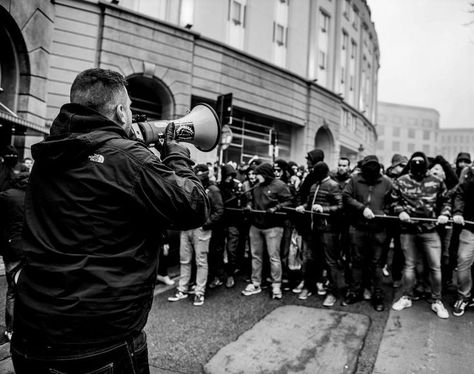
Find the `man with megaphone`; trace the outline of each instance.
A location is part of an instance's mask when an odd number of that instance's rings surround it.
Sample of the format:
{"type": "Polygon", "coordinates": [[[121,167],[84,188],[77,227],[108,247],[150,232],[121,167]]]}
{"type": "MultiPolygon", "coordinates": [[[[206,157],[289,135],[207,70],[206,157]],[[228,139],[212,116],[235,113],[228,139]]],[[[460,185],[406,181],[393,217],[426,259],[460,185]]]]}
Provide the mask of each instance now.
{"type": "Polygon", "coordinates": [[[11,352],[16,373],[87,372],[105,372],[110,367],[115,372],[149,373],[146,337],[143,331],[152,304],[161,232],[167,228],[183,230],[202,226],[208,216],[209,203],[205,190],[193,171],[189,150],[176,142],[174,124],[168,124],[164,132],[164,141],[160,148],[161,160],[150,151],[146,145],[132,137],[132,114],[124,77],[117,72],[95,68],[84,71],[77,76],[71,87],[71,103],[64,105],[52,125],[50,136],[31,148],[35,162],[26,196],[23,243],[26,258],[22,268],[15,276],[18,297],[15,307],[15,319],[11,352]]]}

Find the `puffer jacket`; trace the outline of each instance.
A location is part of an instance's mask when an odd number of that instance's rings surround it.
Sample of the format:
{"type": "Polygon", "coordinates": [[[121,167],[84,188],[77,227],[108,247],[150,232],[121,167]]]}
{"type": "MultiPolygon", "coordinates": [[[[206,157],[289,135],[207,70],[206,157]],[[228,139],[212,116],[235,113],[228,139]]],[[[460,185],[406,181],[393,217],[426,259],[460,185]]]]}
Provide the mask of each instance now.
{"type": "Polygon", "coordinates": [[[391,198],[392,184],[388,177],[381,175],[377,178],[373,184],[369,184],[362,174],[357,174],[352,176],[346,185],[343,191],[343,199],[344,207],[348,210],[348,215],[351,225],[361,230],[382,231],[385,227],[385,222],[379,218],[368,220],[363,216],[363,212],[366,207],[371,209],[375,215],[383,215],[388,213],[390,208],[391,198]]]}
{"type": "Polygon", "coordinates": [[[24,250],[26,261],[18,280],[18,295],[15,306],[15,335],[38,345],[89,347],[111,344],[138,333],[144,328],[152,304],[157,264],[157,251],[163,231],[169,228],[185,230],[201,226],[207,219],[209,204],[204,188],[191,168],[192,163],[184,146],[171,148],[168,156],[162,161],[140,142],[130,139],[121,127],[95,111],[77,104],[65,104],[52,124],[51,135],[44,141],[34,145],[31,150],[35,160],[26,194],[25,209],[24,250]]]}

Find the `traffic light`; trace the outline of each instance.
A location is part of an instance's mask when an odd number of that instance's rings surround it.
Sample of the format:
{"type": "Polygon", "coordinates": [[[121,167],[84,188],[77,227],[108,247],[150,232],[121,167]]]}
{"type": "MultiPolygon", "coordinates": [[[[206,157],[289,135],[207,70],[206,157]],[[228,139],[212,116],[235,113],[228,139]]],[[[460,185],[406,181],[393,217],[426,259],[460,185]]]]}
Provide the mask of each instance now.
{"type": "Polygon", "coordinates": [[[221,122],[221,126],[227,125],[231,125],[232,123],[232,100],[233,96],[232,92],[227,94],[218,96],[216,106],[216,111],[218,115],[221,122]]]}

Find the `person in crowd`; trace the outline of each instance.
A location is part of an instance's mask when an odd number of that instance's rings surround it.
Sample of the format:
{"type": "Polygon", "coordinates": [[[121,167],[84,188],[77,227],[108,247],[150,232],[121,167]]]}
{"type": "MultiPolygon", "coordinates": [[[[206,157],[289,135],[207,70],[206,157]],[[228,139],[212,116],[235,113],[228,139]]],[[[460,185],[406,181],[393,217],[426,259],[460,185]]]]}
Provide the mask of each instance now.
{"type": "MultiPolygon", "coordinates": [[[[389,225],[386,225],[386,239],[382,256],[381,261],[383,265],[382,271],[384,276],[389,276],[391,272],[393,286],[395,288],[399,288],[402,283],[402,273],[404,262],[403,251],[402,253],[400,242],[400,226],[397,222],[393,222],[389,225]],[[389,256],[391,249],[391,245],[393,245],[391,260],[389,265],[389,256]]],[[[392,157],[390,166],[386,170],[385,175],[393,181],[400,176],[408,163],[408,159],[406,156],[396,153],[392,157]]]]}
{"type": "Polygon", "coordinates": [[[20,267],[23,260],[22,238],[22,234],[24,215],[24,203],[26,187],[28,183],[29,173],[25,171],[14,176],[10,188],[0,193],[0,252],[3,258],[7,283],[6,301],[5,310],[5,335],[9,341],[11,341],[13,330],[15,295],[15,287],[14,276],[20,267]]]}
{"type": "MultiPolygon", "coordinates": [[[[219,184],[219,188],[221,193],[224,206],[224,214],[222,220],[222,225],[224,229],[225,241],[225,248],[227,255],[226,275],[227,274],[225,286],[228,288],[234,287],[235,283],[234,275],[237,268],[237,258],[241,256],[238,252],[241,247],[239,244],[241,240],[241,229],[244,223],[244,216],[241,211],[242,207],[243,187],[242,183],[236,179],[236,173],[235,168],[231,165],[227,164],[222,166],[221,171],[221,180],[219,184]]],[[[214,278],[209,287],[214,288],[223,284],[222,280],[218,278],[214,278]]]]}
{"type": "MultiPolygon", "coordinates": [[[[459,237],[462,226],[456,225],[453,226],[447,225],[442,225],[437,227],[437,230],[440,236],[442,248],[441,267],[443,286],[446,289],[452,285],[453,272],[456,266],[458,248],[459,244],[459,237]],[[455,238],[453,240],[453,234],[455,238]]],[[[430,173],[440,179],[445,183],[447,190],[447,194],[450,204],[452,204],[455,191],[459,181],[455,172],[448,161],[442,155],[437,155],[432,161],[430,165],[430,173]]]]}
{"type": "MultiPolygon", "coordinates": [[[[312,185],[317,182],[313,170],[314,165],[321,161],[324,161],[324,152],[320,149],[316,148],[307,153],[306,158],[308,172],[302,179],[296,198],[296,205],[299,206],[306,204],[310,191],[312,185]]],[[[295,228],[302,238],[302,250],[304,254],[308,251],[309,236],[311,235],[311,220],[308,214],[303,215],[299,214],[295,218],[294,216],[293,221],[295,228]]],[[[292,291],[297,294],[300,294],[304,288],[304,279],[292,291]]],[[[322,294],[325,292],[322,288],[318,291],[322,294]]]]}
{"type": "MultiPolygon", "coordinates": [[[[280,247],[280,256],[282,267],[282,280],[283,290],[290,290],[289,281],[289,277],[290,271],[288,267],[288,262],[289,250],[291,242],[291,237],[293,229],[293,225],[287,214],[284,224],[284,228],[283,235],[280,247]]],[[[275,179],[278,179],[286,183],[292,195],[292,206],[294,206],[296,197],[296,190],[294,186],[290,181],[290,174],[288,168],[288,164],[285,160],[281,159],[276,159],[274,165],[274,171],[275,179]]]]}
{"type": "MultiPolygon", "coordinates": [[[[334,227],[336,232],[336,242],[338,257],[338,264],[344,268],[345,280],[349,282],[351,273],[350,271],[351,261],[350,263],[349,227],[349,223],[347,215],[345,211],[342,209],[338,212],[338,216],[334,223],[334,227]]],[[[350,160],[346,157],[340,157],[338,161],[336,172],[331,174],[331,178],[337,183],[341,193],[344,189],[346,184],[351,179],[350,160]]]]}
{"type": "MultiPolygon", "coordinates": [[[[210,213],[205,223],[200,227],[193,229],[181,231],[180,238],[180,276],[176,293],[168,298],[168,301],[173,302],[179,301],[187,298],[192,274],[192,261],[195,260],[196,268],[196,285],[194,289],[195,294],[193,304],[195,306],[202,306],[204,301],[209,269],[208,260],[208,256],[213,228],[217,230],[223,214],[223,207],[222,198],[218,187],[210,182],[209,178],[207,165],[203,164],[198,164],[195,168],[195,172],[206,191],[210,204],[210,213]]],[[[222,251],[218,249],[214,249],[222,255],[222,251]]]]}
{"type": "Polygon", "coordinates": [[[157,282],[160,282],[168,286],[172,286],[175,285],[175,281],[171,279],[168,272],[170,251],[170,244],[169,244],[167,232],[163,233],[163,240],[162,244],[160,248],[159,258],[157,272],[157,282]]]}
{"type": "Polygon", "coordinates": [[[290,182],[293,186],[296,192],[297,192],[302,181],[302,175],[299,171],[299,168],[297,163],[293,161],[289,161],[288,164],[288,169],[290,176],[290,182]]]}
{"type": "Polygon", "coordinates": [[[459,249],[457,255],[457,298],[454,304],[453,315],[458,317],[463,315],[471,302],[472,292],[472,275],[471,271],[474,261],[474,225],[466,225],[465,221],[474,221],[474,179],[472,173],[468,178],[458,185],[455,191],[453,201],[453,222],[463,228],[459,240],[459,249]]]}
{"type": "Polygon", "coordinates": [[[436,229],[436,224],[443,225],[448,222],[450,214],[450,207],[445,183],[428,172],[428,160],[424,152],[415,152],[408,163],[409,173],[401,176],[394,181],[393,196],[393,211],[398,216],[401,223],[401,245],[405,259],[403,274],[402,296],[392,305],[392,309],[399,311],[412,306],[413,292],[416,280],[416,261],[420,254],[424,254],[428,263],[432,298],[431,308],[439,318],[449,318],[449,313],[443,304],[441,298],[442,277],[441,272],[441,242],[436,229]],[[416,218],[427,218],[433,221],[416,221],[416,218]]]}
{"type": "Polygon", "coordinates": [[[314,291],[314,286],[319,283],[320,290],[323,285],[323,271],[327,266],[329,284],[323,305],[329,307],[333,306],[337,300],[338,294],[341,287],[340,276],[338,268],[338,261],[339,257],[336,234],[337,236],[336,226],[333,218],[338,217],[338,213],[342,208],[342,196],[338,183],[333,180],[329,177],[329,168],[327,164],[321,161],[314,166],[313,171],[316,183],[311,186],[310,192],[306,203],[297,207],[296,210],[302,213],[306,210],[310,210],[316,213],[323,213],[330,216],[325,216],[311,215],[311,233],[304,257],[304,288],[297,298],[304,300],[308,298],[314,291]]]}
{"type": "Polygon", "coordinates": [[[28,173],[29,171],[30,173],[33,166],[34,162],[32,158],[28,157],[25,157],[22,162],[24,166],[28,169],[28,173]]]}
{"type": "Polygon", "coordinates": [[[282,298],[281,284],[282,276],[282,272],[280,256],[280,245],[283,234],[284,220],[285,215],[280,215],[276,213],[283,208],[291,206],[292,202],[292,195],[287,185],[283,182],[275,178],[272,165],[268,163],[263,163],[257,167],[255,171],[259,184],[252,192],[252,200],[248,203],[246,208],[265,212],[263,213],[256,213],[251,215],[251,225],[249,234],[252,258],[252,271],[251,282],[241,293],[247,297],[261,292],[262,274],[263,253],[265,246],[270,260],[270,269],[272,281],[272,297],[278,299],[282,298]]]}
{"type": "Polygon", "coordinates": [[[25,220],[22,240],[25,259],[21,268],[13,275],[17,289],[15,304],[14,332],[11,345],[12,360],[16,374],[64,372],[97,372],[111,366],[115,371],[149,373],[146,336],[143,330],[152,304],[161,232],[168,227],[184,230],[202,226],[208,215],[209,203],[205,190],[193,171],[189,150],[175,141],[174,123],[169,124],[164,133],[164,143],[157,142],[160,158],[133,136],[131,102],[127,91],[125,78],[118,72],[97,68],[92,68],[79,73],[72,84],[69,103],[63,106],[51,126],[49,137],[31,147],[35,164],[30,175],[25,200],[25,220]]]}
{"type": "Polygon", "coordinates": [[[21,172],[28,171],[26,167],[21,163],[18,162],[18,152],[15,146],[11,145],[8,145],[3,148],[1,152],[0,163],[0,191],[3,191],[11,187],[15,178],[15,176],[21,172]]]}
{"type": "Polygon", "coordinates": [[[386,237],[384,221],[375,217],[379,215],[385,215],[390,208],[392,187],[391,180],[381,173],[380,163],[375,155],[367,155],[360,164],[360,173],[352,176],[343,191],[343,198],[344,206],[348,212],[351,226],[349,231],[351,247],[352,274],[348,291],[342,302],[343,305],[349,305],[363,299],[372,301],[374,309],[379,312],[384,310],[384,292],[382,286],[382,274],[381,257],[386,237]]]}
{"type": "Polygon", "coordinates": [[[470,153],[466,152],[459,152],[456,159],[455,164],[455,171],[458,178],[459,178],[463,169],[471,165],[472,162],[470,153]]]}

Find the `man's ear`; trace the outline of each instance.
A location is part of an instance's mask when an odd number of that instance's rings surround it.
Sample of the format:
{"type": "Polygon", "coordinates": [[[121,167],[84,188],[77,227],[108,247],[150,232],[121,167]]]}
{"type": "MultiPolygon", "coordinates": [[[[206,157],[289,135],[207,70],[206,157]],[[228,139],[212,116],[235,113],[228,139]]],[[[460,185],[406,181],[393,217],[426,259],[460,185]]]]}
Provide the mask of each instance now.
{"type": "Polygon", "coordinates": [[[124,108],[122,104],[120,104],[116,106],[115,110],[115,114],[118,121],[121,125],[127,124],[126,123],[126,116],[124,108]]]}

